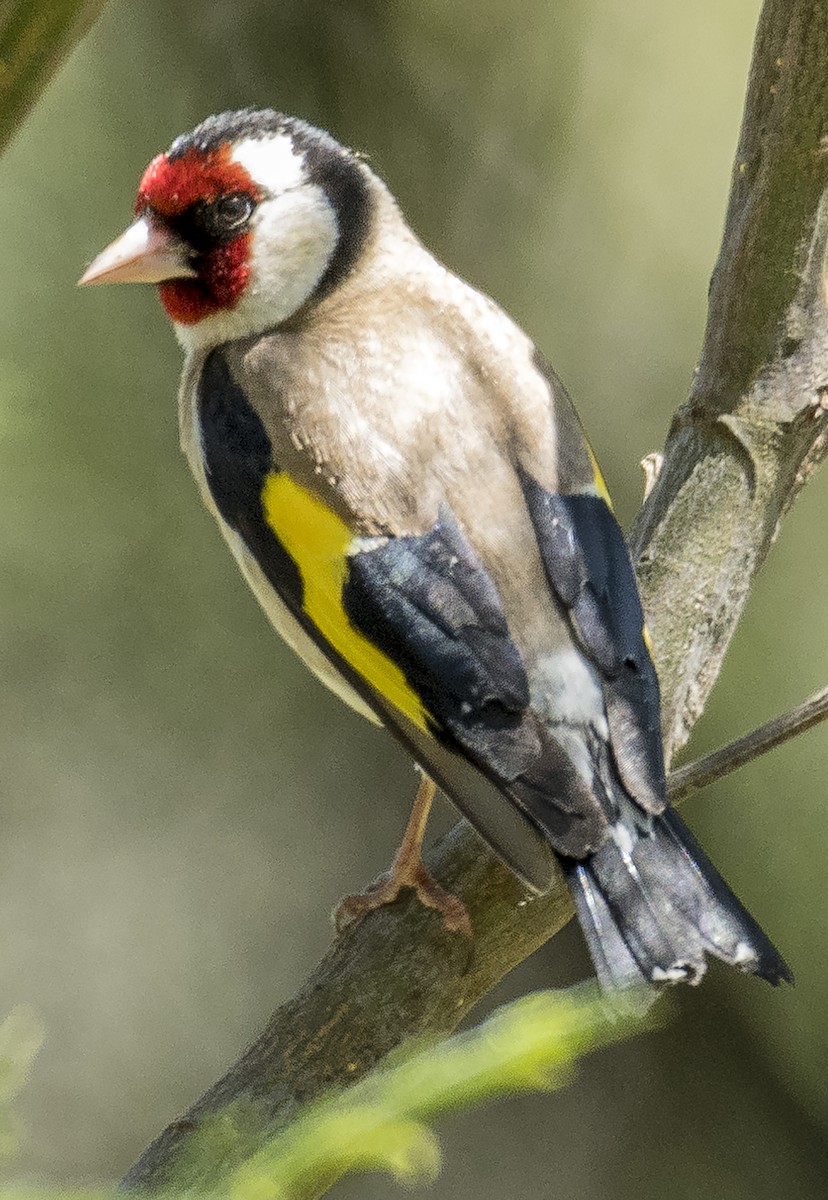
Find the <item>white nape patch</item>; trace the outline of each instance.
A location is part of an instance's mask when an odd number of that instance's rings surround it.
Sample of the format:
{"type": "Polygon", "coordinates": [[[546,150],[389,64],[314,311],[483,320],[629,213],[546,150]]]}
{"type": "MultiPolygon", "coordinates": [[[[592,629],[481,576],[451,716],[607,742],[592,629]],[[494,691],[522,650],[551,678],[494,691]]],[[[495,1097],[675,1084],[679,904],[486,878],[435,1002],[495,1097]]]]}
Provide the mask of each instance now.
{"type": "Polygon", "coordinates": [[[272,197],[301,186],[305,180],[303,156],[295,151],[292,138],[286,131],[258,138],[248,138],[235,145],[230,159],[242,166],[256,183],[272,197]]]}
{"type": "Polygon", "coordinates": [[[754,950],[748,944],[743,941],[739,941],[736,946],[732,960],[733,964],[738,966],[743,964],[754,963],[757,961],[757,956],[754,950]]]}
{"type": "Polygon", "coordinates": [[[689,975],[688,967],[680,964],[676,964],[665,970],[657,966],[652,969],[651,976],[652,983],[677,983],[685,981],[689,975]]]}

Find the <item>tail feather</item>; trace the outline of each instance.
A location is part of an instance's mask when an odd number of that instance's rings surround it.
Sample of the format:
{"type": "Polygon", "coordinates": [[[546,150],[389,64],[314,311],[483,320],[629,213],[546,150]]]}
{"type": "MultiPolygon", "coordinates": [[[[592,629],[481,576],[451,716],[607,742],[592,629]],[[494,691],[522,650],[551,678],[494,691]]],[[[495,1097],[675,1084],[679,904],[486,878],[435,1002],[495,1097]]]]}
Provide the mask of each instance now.
{"type": "Polygon", "coordinates": [[[756,974],[773,984],[794,979],[785,961],[710,862],[674,811],[668,810],[655,819],[651,833],[644,833],[618,820],[599,849],[585,861],[569,861],[566,868],[578,915],[601,982],[609,988],[645,983],[699,982],[705,973],[708,953],[746,972],[756,974]]]}

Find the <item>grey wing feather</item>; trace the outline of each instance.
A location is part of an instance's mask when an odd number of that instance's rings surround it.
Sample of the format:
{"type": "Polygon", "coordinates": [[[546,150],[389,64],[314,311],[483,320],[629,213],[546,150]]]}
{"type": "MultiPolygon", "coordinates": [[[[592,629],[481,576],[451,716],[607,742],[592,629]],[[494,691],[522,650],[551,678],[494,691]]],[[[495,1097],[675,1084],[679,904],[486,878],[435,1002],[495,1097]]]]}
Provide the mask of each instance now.
{"type": "Polygon", "coordinates": [[[520,476],[550,586],[567,614],[575,639],[602,681],[614,761],[625,790],[649,813],[660,813],[666,805],[664,761],[659,715],[660,703],[657,675],[644,640],[644,619],[632,565],[623,535],[607,503],[599,496],[586,493],[567,495],[550,493],[523,471],[520,476]]]}

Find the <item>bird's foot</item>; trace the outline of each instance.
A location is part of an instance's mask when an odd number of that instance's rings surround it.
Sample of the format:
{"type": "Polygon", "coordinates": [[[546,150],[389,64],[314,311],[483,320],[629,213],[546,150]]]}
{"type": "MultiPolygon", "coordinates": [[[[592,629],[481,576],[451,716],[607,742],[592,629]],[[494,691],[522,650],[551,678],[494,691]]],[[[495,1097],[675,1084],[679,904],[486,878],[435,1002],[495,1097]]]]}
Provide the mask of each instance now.
{"type": "Polygon", "coordinates": [[[374,910],[397,900],[401,891],[407,888],[414,890],[421,904],[440,913],[445,929],[450,932],[460,932],[472,942],[473,934],[469,912],[462,900],[442,887],[427,870],[418,853],[413,861],[397,857],[390,870],[381,876],[364,892],[344,897],[335,910],[334,919],[337,932],[341,933],[346,928],[374,910]]]}

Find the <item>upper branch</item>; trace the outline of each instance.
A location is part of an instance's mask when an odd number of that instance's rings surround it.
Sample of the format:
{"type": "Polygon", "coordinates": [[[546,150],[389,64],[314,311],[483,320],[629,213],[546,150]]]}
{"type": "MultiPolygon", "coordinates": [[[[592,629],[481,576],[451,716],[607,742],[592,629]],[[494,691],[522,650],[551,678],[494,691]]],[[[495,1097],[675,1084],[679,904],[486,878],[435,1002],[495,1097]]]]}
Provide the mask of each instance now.
{"type": "Polygon", "coordinates": [[[828,385],[828,326],[825,289],[828,161],[823,143],[828,127],[828,5],[800,0],[766,0],[759,25],[722,246],[711,282],[705,341],[689,398],[676,414],[665,450],[663,469],[640,515],[631,538],[658,661],[668,759],[680,748],[703,710],[757,571],[789,506],[826,451],[825,390],[828,385]]]}
{"type": "Polygon", "coordinates": [[[86,31],[103,7],[104,0],[10,0],[0,6],[0,152],[5,147],[67,54],[86,31]]]}
{"type": "MultiPolygon", "coordinates": [[[[715,680],[755,574],[789,505],[826,450],[825,390],[828,386],[828,325],[825,294],[828,162],[822,145],[828,126],[828,0],[766,0],[759,24],[722,248],[711,284],[709,316],[702,354],[690,397],[677,414],[666,445],[663,468],[632,533],[662,688],[667,759],[685,742],[715,680]]],[[[467,826],[458,826],[433,849],[428,865],[469,907],[475,931],[474,960],[468,967],[466,941],[443,932],[439,918],[414,903],[398,904],[369,916],[336,941],[299,994],[275,1012],[260,1038],[210,1091],[155,1141],[124,1180],[133,1186],[163,1183],[194,1120],[238,1097],[254,1097],[275,1122],[288,1122],[296,1105],[335,1085],[355,1080],[409,1035],[447,1033],[499,979],[561,927],[573,911],[562,879],[545,898],[530,900],[467,826]]]]}

